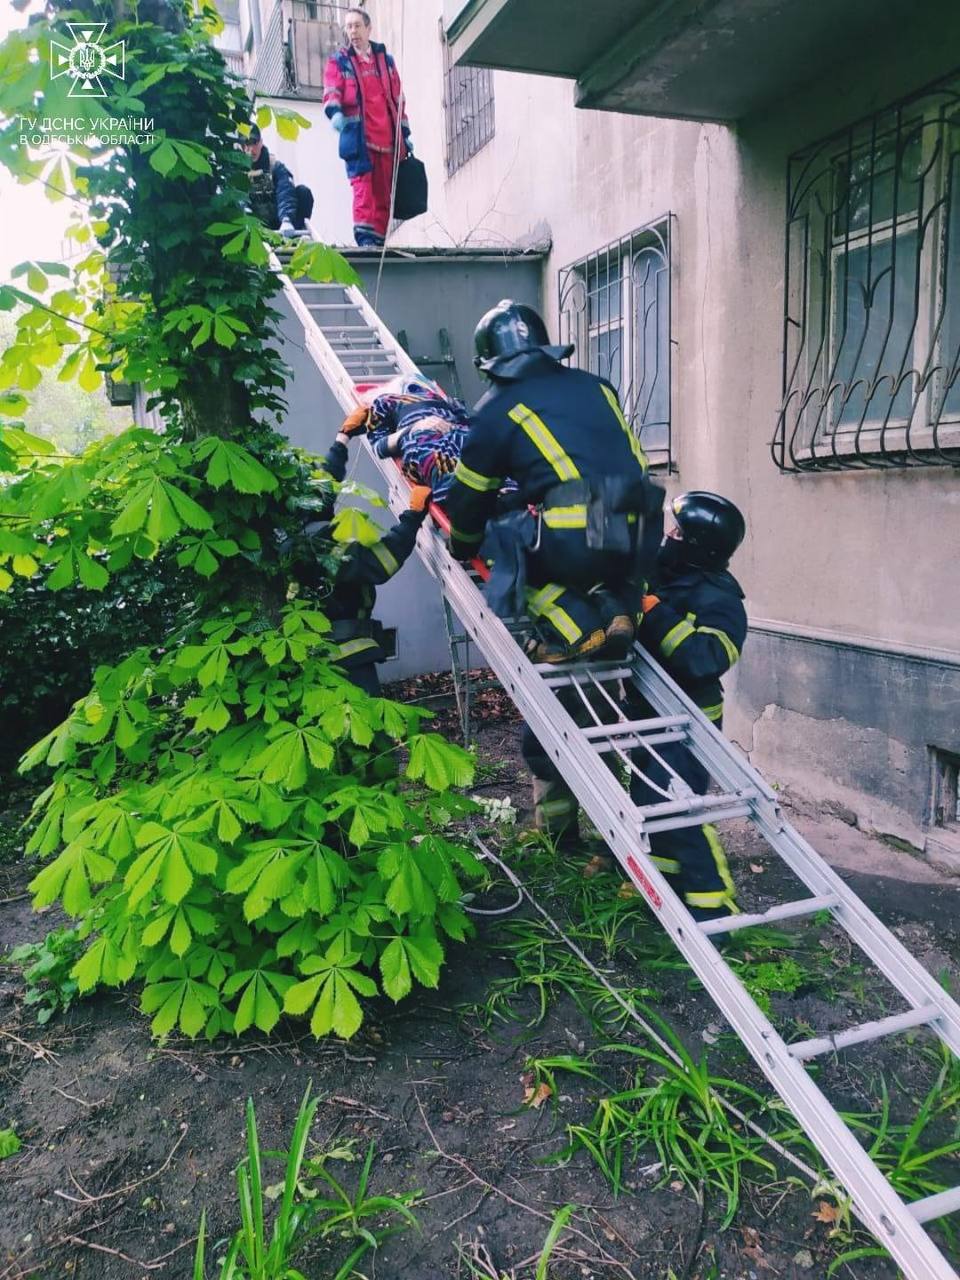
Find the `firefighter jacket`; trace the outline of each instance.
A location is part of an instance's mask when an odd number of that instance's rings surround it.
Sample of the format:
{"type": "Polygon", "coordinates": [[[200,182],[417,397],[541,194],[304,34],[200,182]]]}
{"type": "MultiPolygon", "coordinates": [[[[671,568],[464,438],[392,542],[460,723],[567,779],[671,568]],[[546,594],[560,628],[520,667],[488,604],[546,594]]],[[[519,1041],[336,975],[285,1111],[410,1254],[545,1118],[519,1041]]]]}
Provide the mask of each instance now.
{"type": "MultiPolygon", "coordinates": [[[[331,638],[338,647],[337,661],[347,669],[360,665],[382,661],[386,657],[381,645],[381,628],[371,617],[376,601],[376,587],[389,580],[401,567],[413,551],[418,531],[428,512],[405,511],[394,526],[370,547],[355,541],[347,544],[338,565],[329,594],[319,602],[333,626],[331,638]]],[[[326,455],[324,470],[336,481],[342,481],[346,473],[347,447],[335,441],[326,455]]],[[[307,538],[328,536],[329,522],[333,515],[332,496],[328,505],[304,531],[307,538]]]]}
{"type": "Polygon", "coordinates": [[[677,572],[665,574],[654,590],[661,602],[643,615],[639,637],[645,648],[712,721],[719,722],[723,712],[723,691],[719,678],[738,661],[747,634],[747,620],[741,587],[729,572],[684,568],[677,572]]]}
{"type": "Polygon", "coordinates": [[[249,205],[252,213],[270,229],[276,230],[284,220],[295,222],[297,214],[296,194],[292,176],[288,168],[280,161],[271,159],[268,149],[264,145],[256,164],[249,172],[250,188],[249,205]]]}
{"type": "Polygon", "coordinates": [[[451,524],[451,554],[463,560],[476,554],[505,477],[513,477],[523,503],[543,506],[543,522],[549,529],[587,529],[587,500],[578,488],[609,481],[625,490],[645,488],[646,457],[623,415],[613,386],[590,373],[569,368],[544,356],[532,362],[528,373],[516,380],[498,383],[478,402],[445,505],[451,524]]]}
{"type": "MultiPolygon", "coordinates": [[[[357,67],[357,54],[349,47],[343,47],[329,58],[324,75],[323,109],[329,119],[341,111],[347,119],[339,136],[338,148],[340,159],[344,161],[348,177],[353,178],[370,172],[373,168],[364,127],[364,107],[357,67]]],[[[407,157],[406,142],[410,132],[399,73],[395,61],[383,44],[373,41],[371,47],[376,73],[385,88],[385,95],[394,130],[399,120],[402,137],[398,159],[403,160],[407,157]]]]}

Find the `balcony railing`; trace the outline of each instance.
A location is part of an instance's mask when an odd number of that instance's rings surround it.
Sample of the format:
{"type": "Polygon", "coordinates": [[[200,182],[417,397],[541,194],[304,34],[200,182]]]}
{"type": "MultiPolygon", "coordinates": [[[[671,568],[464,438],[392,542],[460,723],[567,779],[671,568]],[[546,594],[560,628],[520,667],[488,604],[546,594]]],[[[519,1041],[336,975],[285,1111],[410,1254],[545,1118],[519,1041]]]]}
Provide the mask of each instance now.
{"type": "Polygon", "coordinates": [[[343,21],[349,5],[318,0],[280,0],[271,14],[256,61],[252,79],[256,92],[264,96],[318,99],[322,97],[324,68],[330,56],[343,42],[343,21]]]}

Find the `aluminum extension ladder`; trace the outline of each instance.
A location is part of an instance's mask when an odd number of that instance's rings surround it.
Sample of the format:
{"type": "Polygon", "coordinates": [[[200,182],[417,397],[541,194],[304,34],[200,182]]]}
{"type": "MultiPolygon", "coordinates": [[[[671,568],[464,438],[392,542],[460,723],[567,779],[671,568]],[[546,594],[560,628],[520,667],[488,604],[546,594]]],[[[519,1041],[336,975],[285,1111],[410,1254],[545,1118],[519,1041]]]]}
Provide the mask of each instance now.
{"type": "MultiPolygon", "coordinates": [[[[524,655],[507,626],[488,610],[481,589],[482,568],[465,569],[449,556],[441,531],[447,523],[437,508],[419,533],[417,551],[445,599],[555,763],[604,840],[766,1076],[851,1197],[858,1215],[911,1280],[958,1280],[957,1273],[924,1229],[924,1224],[960,1209],[960,1186],[908,1204],[894,1190],[806,1070],[807,1060],[924,1025],[960,1058],[960,1008],[784,817],[774,792],[733,745],[726,740],[663,670],[639,647],[625,661],[535,667],[524,655]],[[826,910],[903,998],[904,1011],[842,1031],[788,1045],[754,1002],[712,941],[718,935],[751,926],[810,916],[826,910]],[[696,923],[649,857],[649,833],[736,818],[748,819],[807,889],[809,895],[762,912],[696,923]],[[658,803],[639,808],[602,757],[613,752],[627,771],[636,771],[628,753],[641,745],[655,757],[658,743],[684,742],[708,770],[718,792],[696,797],[676,775],[658,803]],[[655,710],[651,718],[629,720],[621,709],[623,687],[655,710]],[[589,724],[580,728],[555,695],[563,689],[565,700],[581,700],[589,724]]],[[[360,393],[401,374],[419,375],[419,370],[356,287],[293,281],[281,275],[286,298],[303,325],[306,348],[344,411],[355,408],[360,393]]],[[[407,507],[408,486],[393,462],[376,459],[386,481],[390,505],[396,513],[407,507]]]]}

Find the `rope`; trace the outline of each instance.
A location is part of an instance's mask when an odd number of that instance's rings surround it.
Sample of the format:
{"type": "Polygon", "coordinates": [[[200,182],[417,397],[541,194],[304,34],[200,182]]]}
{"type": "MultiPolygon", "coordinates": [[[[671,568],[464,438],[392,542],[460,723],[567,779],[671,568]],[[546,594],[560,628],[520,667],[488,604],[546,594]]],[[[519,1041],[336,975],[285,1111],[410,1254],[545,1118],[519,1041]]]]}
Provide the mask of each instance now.
{"type": "MultiPolygon", "coordinates": [[[[581,962],[630,1018],[658,1048],[678,1066],[684,1066],[683,1060],[666,1040],[645,1020],[632,1003],[622,995],[590,960],[580,947],[568,936],[557,922],[533,896],[516,874],[475,834],[471,837],[479,850],[482,859],[492,862],[507,878],[521,897],[525,898],[555,934],[581,962]]],[[[808,1181],[815,1185],[822,1180],[818,1173],[774,1138],[720,1093],[716,1093],[717,1100],[727,1113],[736,1119],[767,1145],[801,1172],[808,1181]]]]}

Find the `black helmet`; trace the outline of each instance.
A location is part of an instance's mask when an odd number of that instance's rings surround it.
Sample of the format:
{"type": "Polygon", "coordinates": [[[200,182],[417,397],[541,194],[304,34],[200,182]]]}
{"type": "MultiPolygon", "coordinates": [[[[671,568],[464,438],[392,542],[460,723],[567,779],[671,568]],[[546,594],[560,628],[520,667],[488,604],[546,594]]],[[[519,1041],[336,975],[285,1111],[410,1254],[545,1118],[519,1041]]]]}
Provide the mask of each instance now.
{"type": "Polygon", "coordinates": [[[475,364],[482,371],[506,378],[516,375],[526,362],[521,358],[538,352],[557,362],[569,357],[574,349],[573,345],[551,345],[545,323],[537,311],[527,305],[504,299],[482,317],[475,330],[474,338],[476,351],[475,364]]]}
{"type": "Polygon", "coordinates": [[[670,508],[682,535],[683,561],[693,566],[713,570],[723,569],[744,538],[746,530],[744,518],[738,508],[726,498],[708,491],[690,491],[673,499],[670,508]]]}

